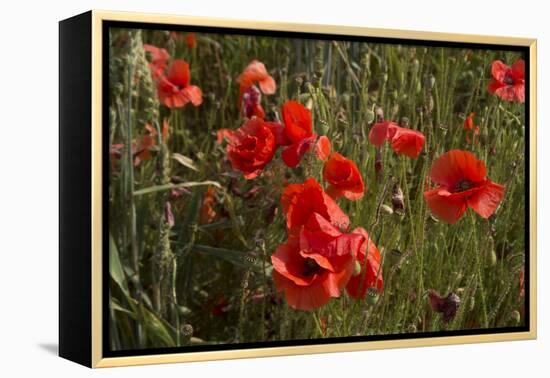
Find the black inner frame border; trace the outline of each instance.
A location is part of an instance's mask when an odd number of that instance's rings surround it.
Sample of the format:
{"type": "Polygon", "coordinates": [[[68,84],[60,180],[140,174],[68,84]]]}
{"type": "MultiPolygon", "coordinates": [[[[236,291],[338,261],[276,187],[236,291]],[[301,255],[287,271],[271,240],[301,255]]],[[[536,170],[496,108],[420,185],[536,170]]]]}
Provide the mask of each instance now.
{"type": "Polygon", "coordinates": [[[341,35],[318,33],[279,31],[252,29],[138,22],[103,20],[102,25],[102,146],[103,150],[102,169],[102,229],[102,310],[102,358],[199,352],[293,346],[326,345],[341,343],[411,339],[420,339],[440,337],[497,334],[530,331],[530,199],[530,113],[531,107],[530,88],[531,84],[530,61],[530,48],[526,46],[458,42],[450,42],[413,39],[341,35]],[[333,40],[428,47],[464,48],[521,52],[525,61],[525,139],[524,154],[525,168],[525,279],[524,283],[525,293],[525,322],[523,326],[488,329],[474,329],[446,331],[338,337],[321,339],[305,339],[253,342],[230,344],[216,344],[112,351],[110,348],[109,315],[108,299],[109,295],[109,235],[108,231],[109,219],[109,206],[108,195],[110,162],[105,151],[109,151],[109,114],[108,110],[110,101],[109,86],[109,28],[118,28],[210,33],[267,37],[294,38],[325,40],[333,40]]]}

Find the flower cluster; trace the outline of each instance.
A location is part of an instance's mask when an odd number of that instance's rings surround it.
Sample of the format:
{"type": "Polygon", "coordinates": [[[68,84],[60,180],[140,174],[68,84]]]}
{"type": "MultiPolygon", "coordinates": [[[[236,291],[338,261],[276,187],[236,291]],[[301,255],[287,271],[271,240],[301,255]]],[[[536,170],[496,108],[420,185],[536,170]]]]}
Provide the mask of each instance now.
{"type": "Polygon", "coordinates": [[[359,200],[365,194],[365,185],[357,164],[332,150],[330,139],[324,135],[318,136],[314,131],[311,111],[298,101],[288,100],[282,106],[282,122],[270,122],[265,120],[265,113],[261,104],[261,94],[274,94],[277,85],[260,61],[252,61],[238,78],[240,89],[239,106],[245,121],[241,127],[235,130],[222,129],[218,133],[218,143],[227,139],[226,153],[233,169],[242,172],[244,179],[253,179],[259,176],[276,155],[279,148],[282,162],[289,168],[298,168],[305,154],[313,150],[317,158],[323,162],[322,176],[327,185],[326,191],[319,182],[311,177],[300,183],[289,184],[284,188],[281,200],[287,227],[287,241],[280,245],[272,255],[273,279],[277,290],[284,292],[287,303],[295,309],[310,310],[324,305],[332,298],[339,297],[344,290],[353,298],[364,298],[369,288],[382,289],[381,256],[374,243],[362,227],[348,232],[350,222],[348,217],[335,201],[342,196],[350,200],[359,200]]]}
{"type": "Polygon", "coordinates": [[[273,270],[273,279],[278,291],[284,291],[286,301],[293,309],[310,310],[324,305],[334,298],[339,297],[344,290],[352,297],[358,299],[364,298],[368,288],[382,289],[383,281],[380,263],[382,257],[369,235],[362,227],[348,232],[350,221],[348,217],[333,199],[328,195],[314,178],[308,178],[301,184],[289,184],[284,190],[281,201],[286,221],[288,240],[279,246],[272,256],[273,270]]]}
{"type": "Polygon", "coordinates": [[[199,106],[202,102],[202,90],[197,86],[190,84],[190,74],[189,65],[185,60],[179,59],[174,59],[169,66],[170,55],[165,49],[156,47],[151,45],[144,45],[144,50],[150,54],[151,58],[150,67],[153,79],[156,81],[159,99],[162,104],[169,108],[179,108],[183,107],[190,102],[195,106],[199,106]]]}

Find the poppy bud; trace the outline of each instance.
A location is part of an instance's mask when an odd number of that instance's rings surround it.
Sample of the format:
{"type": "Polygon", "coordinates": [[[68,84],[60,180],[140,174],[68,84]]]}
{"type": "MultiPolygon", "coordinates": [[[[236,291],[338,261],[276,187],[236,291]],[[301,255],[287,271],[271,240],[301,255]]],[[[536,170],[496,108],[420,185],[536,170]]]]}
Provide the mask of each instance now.
{"type": "Polygon", "coordinates": [[[401,215],[405,213],[404,195],[402,190],[398,184],[396,183],[393,188],[391,201],[394,212],[401,215]]]}
{"type": "Polygon", "coordinates": [[[400,126],[405,128],[409,128],[410,121],[408,117],[402,117],[400,122],[400,126]]]}
{"type": "Polygon", "coordinates": [[[371,124],[373,122],[375,118],[375,112],[369,109],[366,112],[365,116],[365,120],[367,124],[371,124]]]}
{"type": "Polygon", "coordinates": [[[412,71],[415,76],[417,74],[419,70],[419,66],[420,64],[418,59],[414,59],[412,63],[412,71]]]}
{"type": "Polygon", "coordinates": [[[497,262],[497,257],[496,252],[494,246],[494,240],[490,235],[489,237],[489,246],[486,253],[486,264],[490,266],[495,266],[497,262]]]}
{"type": "Polygon", "coordinates": [[[178,306],[179,313],[184,316],[189,316],[187,315],[191,314],[191,309],[185,306],[178,306]]]}
{"type": "Polygon", "coordinates": [[[357,260],[355,260],[353,276],[358,276],[361,272],[362,268],[360,262],[357,260]]]}
{"type": "Polygon", "coordinates": [[[306,101],[305,106],[307,109],[311,111],[313,108],[314,102],[313,104],[313,100],[310,96],[306,101]]]}
{"type": "Polygon", "coordinates": [[[378,292],[375,288],[368,288],[366,293],[365,300],[367,304],[371,305],[375,305],[378,301],[379,297],[378,292]]]}
{"type": "Polygon", "coordinates": [[[170,202],[166,202],[165,205],[165,220],[169,228],[172,228],[174,225],[175,224],[174,217],[171,207],[171,203],[170,202]]]}
{"type": "Polygon", "coordinates": [[[417,329],[416,325],[412,324],[410,324],[407,328],[407,332],[409,333],[413,333],[417,332],[417,329]]]}
{"type": "Polygon", "coordinates": [[[383,166],[382,155],[380,151],[380,149],[376,149],[375,158],[375,172],[377,176],[379,176],[383,169],[383,166]]]}
{"type": "Polygon", "coordinates": [[[519,324],[521,320],[521,316],[519,312],[520,311],[515,310],[510,314],[510,318],[514,323],[519,324]]]}
{"type": "Polygon", "coordinates": [[[429,75],[426,81],[426,85],[427,89],[431,91],[434,88],[436,80],[435,76],[432,74],[430,75],[429,75]]]}
{"type": "Polygon", "coordinates": [[[382,212],[387,213],[385,214],[392,215],[394,213],[393,209],[389,206],[385,204],[382,204],[381,207],[382,212]]]}
{"type": "Polygon", "coordinates": [[[376,119],[377,122],[383,122],[384,120],[384,112],[382,108],[381,107],[377,107],[375,111],[376,119]]]}

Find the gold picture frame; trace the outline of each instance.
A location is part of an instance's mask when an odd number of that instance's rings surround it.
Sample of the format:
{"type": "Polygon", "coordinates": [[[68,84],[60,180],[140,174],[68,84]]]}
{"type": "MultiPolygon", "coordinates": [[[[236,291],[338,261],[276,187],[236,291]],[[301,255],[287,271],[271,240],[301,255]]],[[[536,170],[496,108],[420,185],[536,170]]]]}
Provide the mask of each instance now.
{"type": "MultiPolygon", "coordinates": [[[[60,101],[62,151],[65,129],[64,122],[87,119],[91,122],[89,129],[84,127],[83,140],[90,142],[89,155],[90,168],[86,173],[90,178],[83,185],[92,184],[88,191],[91,196],[86,204],[90,222],[79,225],[64,219],[64,206],[69,207],[73,201],[84,200],[66,191],[66,203],[61,203],[61,239],[66,240],[69,232],[88,232],[90,245],[80,245],[79,251],[75,249],[79,241],[60,242],[60,355],[93,368],[198,361],[260,357],[412,347],[535,339],[537,335],[536,261],[537,183],[536,179],[537,71],[537,43],[535,39],[382,29],[364,27],[266,22],[153,14],[100,11],[94,10],[83,15],[60,23],[60,76],[67,75],[66,79],[60,78],[60,91],[68,91],[74,84],[64,71],[64,59],[74,59],[76,46],[75,33],[82,31],[89,42],[89,77],[84,91],[90,91],[88,104],[76,104],[80,99],[61,94],[60,101]],[[103,170],[105,166],[105,155],[102,130],[105,109],[103,109],[104,42],[103,24],[111,21],[144,24],[180,25],[251,30],[292,32],[364,37],[390,38],[436,42],[450,42],[524,47],[528,50],[529,62],[528,108],[529,136],[528,182],[529,192],[529,240],[527,289],[529,326],[527,331],[515,332],[400,339],[369,341],[359,341],[327,344],[263,347],[248,349],[240,349],[114,357],[105,357],[103,351],[104,339],[102,309],[104,304],[103,225],[103,170]],[[79,310],[89,311],[89,316],[75,322],[76,314],[73,289],[84,289],[83,299],[87,304],[79,310]],[[68,106],[88,107],[86,115],[64,115],[68,106]],[[90,345],[75,353],[78,338],[90,345]],[[69,251],[74,254],[86,249],[84,260],[69,256],[69,251]],[[73,280],[89,280],[89,286],[84,286],[73,280]],[[74,272],[88,272],[80,277],[73,276],[74,272]]],[[[63,161],[68,157],[61,152],[61,185],[63,193],[64,181],[63,161]]],[[[67,166],[65,170],[67,175],[72,174],[74,168],[67,166]]]]}

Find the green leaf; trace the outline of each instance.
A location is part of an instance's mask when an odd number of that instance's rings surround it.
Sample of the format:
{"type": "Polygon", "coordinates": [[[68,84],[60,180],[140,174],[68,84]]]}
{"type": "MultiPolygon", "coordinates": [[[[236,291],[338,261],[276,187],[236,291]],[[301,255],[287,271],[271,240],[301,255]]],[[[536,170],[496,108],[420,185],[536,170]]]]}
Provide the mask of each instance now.
{"type": "Polygon", "coordinates": [[[261,269],[261,266],[257,259],[250,256],[243,252],[223,248],[219,248],[198,244],[192,246],[193,250],[202,254],[221,259],[226,261],[234,265],[250,269],[259,270],[261,269]]]}
{"type": "Polygon", "coordinates": [[[135,319],[136,317],[135,313],[122,307],[116,299],[111,297],[110,300],[110,309],[116,311],[122,312],[128,315],[132,318],[135,319]]]}
{"type": "Polygon", "coordinates": [[[212,181],[206,180],[208,181],[196,182],[188,182],[177,184],[171,184],[157,185],[135,191],[133,192],[134,196],[138,196],[157,192],[162,191],[174,189],[201,186],[214,186],[218,188],[222,188],[220,184],[216,181],[212,181]]]}
{"type": "Polygon", "coordinates": [[[199,171],[197,167],[192,159],[188,157],[178,153],[172,153],[172,158],[182,165],[195,171],[199,171]]]}
{"type": "Polygon", "coordinates": [[[143,306],[141,306],[143,320],[144,326],[147,331],[147,335],[151,338],[155,345],[168,346],[166,347],[175,346],[175,331],[171,329],[168,323],[167,323],[150,311],[143,306]]]}
{"type": "Polygon", "coordinates": [[[125,295],[129,297],[129,292],[126,279],[116,244],[111,234],[109,234],[109,269],[111,278],[117,283],[120,288],[124,291],[125,295]]]}

